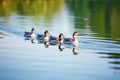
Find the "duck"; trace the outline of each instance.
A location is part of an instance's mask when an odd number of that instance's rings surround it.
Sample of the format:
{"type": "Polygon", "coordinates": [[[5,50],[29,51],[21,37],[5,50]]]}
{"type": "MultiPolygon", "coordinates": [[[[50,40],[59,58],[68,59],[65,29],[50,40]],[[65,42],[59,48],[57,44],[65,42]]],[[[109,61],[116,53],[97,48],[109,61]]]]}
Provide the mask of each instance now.
{"type": "Polygon", "coordinates": [[[76,46],[78,45],[78,41],[77,36],[80,34],[78,32],[74,32],[72,36],[72,38],[62,38],[64,39],[63,42],[63,43],[68,44],[72,44],[76,46]]]}
{"type": "Polygon", "coordinates": [[[62,37],[63,39],[64,37],[63,33],[61,33],[60,32],[59,37],[54,36],[50,35],[49,42],[51,44],[59,44],[63,43],[62,39],[63,41],[62,37]]]}
{"type": "Polygon", "coordinates": [[[46,31],[45,29],[44,34],[38,34],[37,36],[37,40],[39,40],[48,41],[49,39],[48,33],[49,34],[50,34],[47,29],[46,31]]]}
{"type": "Polygon", "coordinates": [[[33,28],[32,27],[31,32],[26,32],[25,30],[24,34],[24,38],[25,37],[28,39],[33,38],[31,39],[35,38],[35,28],[33,28]]]}

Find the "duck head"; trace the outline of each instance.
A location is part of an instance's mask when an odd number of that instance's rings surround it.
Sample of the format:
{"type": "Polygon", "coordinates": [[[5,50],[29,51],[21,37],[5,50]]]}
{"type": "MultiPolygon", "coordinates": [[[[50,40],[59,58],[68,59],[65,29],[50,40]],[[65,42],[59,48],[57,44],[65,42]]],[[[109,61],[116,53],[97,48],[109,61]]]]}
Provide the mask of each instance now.
{"type": "Polygon", "coordinates": [[[45,30],[44,35],[47,36],[47,34],[51,34],[47,31],[49,30],[45,30]]]}
{"type": "Polygon", "coordinates": [[[79,33],[78,32],[74,32],[73,34],[73,38],[74,40],[76,36],[79,36],[79,33]]]}
{"type": "Polygon", "coordinates": [[[35,30],[35,28],[32,28],[31,30],[32,34],[35,30]]]}

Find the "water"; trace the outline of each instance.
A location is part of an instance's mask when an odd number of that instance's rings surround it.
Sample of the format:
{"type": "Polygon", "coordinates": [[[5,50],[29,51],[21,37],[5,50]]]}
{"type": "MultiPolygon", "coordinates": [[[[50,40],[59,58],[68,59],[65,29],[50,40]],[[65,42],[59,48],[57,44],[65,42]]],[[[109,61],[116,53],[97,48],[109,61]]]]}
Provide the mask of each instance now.
{"type": "Polygon", "coordinates": [[[118,80],[120,77],[120,35],[119,28],[120,30],[119,15],[120,11],[119,10],[119,2],[103,1],[92,1],[88,0],[84,1],[64,1],[60,0],[43,1],[39,0],[29,1],[22,1],[20,0],[12,2],[11,0],[9,2],[2,0],[0,4],[0,18],[0,43],[1,41],[0,48],[0,80],[50,80],[48,79],[55,80],[78,80],[82,79],[86,80],[90,79],[97,80],[118,80]],[[78,37],[79,45],[75,48],[78,53],[76,55],[73,51],[73,47],[69,45],[61,47],[66,48],[62,50],[64,51],[60,51],[58,45],[52,45],[47,47],[43,44],[38,44],[36,38],[32,44],[30,40],[24,40],[24,31],[30,31],[33,26],[36,30],[36,33],[42,33],[46,30],[49,30],[50,33],[55,36],[58,36],[61,32],[65,34],[66,37],[71,37],[73,32],[76,31],[80,33],[80,36],[78,37]]]}

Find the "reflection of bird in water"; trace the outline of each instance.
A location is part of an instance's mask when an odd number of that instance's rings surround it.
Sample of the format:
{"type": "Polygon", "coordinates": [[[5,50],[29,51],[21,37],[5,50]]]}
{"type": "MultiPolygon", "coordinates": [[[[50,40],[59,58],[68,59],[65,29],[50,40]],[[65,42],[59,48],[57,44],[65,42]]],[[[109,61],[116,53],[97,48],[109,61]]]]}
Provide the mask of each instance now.
{"type": "Polygon", "coordinates": [[[44,42],[45,47],[48,48],[50,46],[48,41],[44,42]]]}
{"type": "Polygon", "coordinates": [[[35,38],[35,34],[34,31],[35,33],[35,28],[33,28],[32,27],[31,32],[26,32],[25,30],[24,36],[26,40],[34,39],[35,38]]]}
{"type": "Polygon", "coordinates": [[[48,37],[49,32],[47,30],[43,33],[45,34],[38,34],[37,36],[37,40],[41,40],[48,41],[49,39],[49,35],[48,37]]]}
{"type": "MultiPolygon", "coordinates": [[[[73,56],[74,55],[78,55],[79,53],[79,51],[75,48],[77,47],[72,47],[73,56]]],[[[62,44],[59,44],[58,47],[59,50],[62,51],[66,48],[68,47],[62,46],[62,44]]],[[[69,49],[70,49],[70,48],[69,47],[69,49]]]]}
{"type": "Polygon", "coordinates": [[[31,43],[35,43],[33,38],[31,41],[31,43]]]}
{"type": "MultiPolygon", "coordinates": [[[[72,48],[72,52],[74,53],[74,55],[80,54],[79,53],[79,52],[76,48],[77,45],[78,47],[78,43],[77,36],[80,34],[78,32],[74,32],[72,38],[65,38],[64,34],[62,33],[59,34],[59,37],[57,37],[50,35],[51,36],[47,35],[50,34],[47,30],[43,33],[45,34],[38,34],[37,37],[37,41],[40,43],[44,44],[47,49],[50,45],[55,45],[59,44],[58,47],[60,51],[62,51],[66,48],[67,48],[71,49],[72,48]],[[70,44],[72,44],[72,47],[71,46],[70,44]],[[68,46],[65,46],[66,44],[68,46]],[[63,45],[64,43],[65,45],[63,45]]],[[[35,29],[33,28],[32,27],[31,32],[26,32],[26,30],[24,34],[25,40],[31,40],[31,43],[36,43],[34,42],[35,34],[35,29]]]]}
{"type": "Polygon", "coordinates": [[[58,44],[63,43],[62,40],[64,39],[62,39],[64,35],[62,34],[64,33],[60,33],[59,36],[60,37],[50,36],[49,41],[49,42],[51,45],[55,45],[58,44]]]}
{"type": "Polygon", "coordinates": [[[62,47],[62,44],[59,44],[58,47],[59,50],[62,51],[66,48],[62,47]]]}
{"type": "Polygon", "coordinates": [[[63,43],[68,44],[72,44],[76,46],[78,45],[78,41],[77,36],[80,34],[78,32],[74,32],[72,37],[74,38],[64,38],[63,43]]]}
{"type": "Polygon", "coordinates": [[[79,52],[76,48],[72,48],[74,49],[72,50],[74,54],[72,55],[78,55],[79,53],[79,52]]]}

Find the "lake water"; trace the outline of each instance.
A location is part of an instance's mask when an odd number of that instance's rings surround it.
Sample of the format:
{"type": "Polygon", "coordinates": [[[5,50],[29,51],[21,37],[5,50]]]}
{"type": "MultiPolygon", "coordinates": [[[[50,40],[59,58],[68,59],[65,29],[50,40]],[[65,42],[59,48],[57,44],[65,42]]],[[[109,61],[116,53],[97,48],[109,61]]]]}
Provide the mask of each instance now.
{"type": "Polygon", "coordinates": [[[111,1],[106,1],[98,0],[94,1],[90,0],[65,0],[67,1],[61,0],[49,0],[51,1],[43,0],[23,0],[25,1],[19,0],[14,1],[10,0],[8,1],[4,0],[1,0],[0,5],[0,80],[81,80],[79,79],[86,80],[120,80],[120,21],[120,9],[119,11],[120,4],[119,0],[111,1]],[[76,31],[80,33],[80,36],[78,36],[79,45],[75,48],[78,54],[73,53],[73,46],[69,45],[64,46],[65,49],[61,52],[58,45],[51,45],[48,47],[43,44],[39,44],[35,38],[34,42],[36,42],[32,44],[30,40],[24,40],[24,31],[30,31],[33,26],[36,30],[36,33],[42,33],[47,29],[52,35],[57,36],[61,33],[64,33],[66,37],[72,37],[72,33],[76,31]]]}

